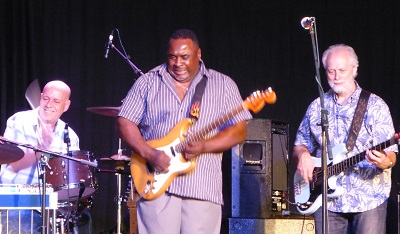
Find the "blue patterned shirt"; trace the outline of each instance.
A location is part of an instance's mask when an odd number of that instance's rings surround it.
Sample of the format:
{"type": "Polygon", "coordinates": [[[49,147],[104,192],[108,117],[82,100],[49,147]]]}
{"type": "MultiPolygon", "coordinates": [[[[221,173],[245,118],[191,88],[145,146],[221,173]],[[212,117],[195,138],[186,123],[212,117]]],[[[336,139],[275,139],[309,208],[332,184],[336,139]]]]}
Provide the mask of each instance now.
{"type": "MultiPolygon", "coordinates": [[[[225,75],[210,69],[206,69],[202,61],[200,71],[193,80],[189,88],[182,101],[179,98],[171,76],[168,72],[165,64],[158,66],[139,78],[132,87],[124,101],[119,115],[137,124],[145,140],[159,139],[163,137],[179,122],[188,117],[189,110],[196,85],[200,82],[204,74],[208,79],[201,103],[199,120],[189,130],[193,132],[197,132],[208,124],[215,120],[242,103],[242,99],[237,86],[232,79],[225,75]]],[[[222,191],[222,172],[221,167],[222,157],[222,153],[206,153],[195,158],[197,165],[193,171],[175,178],[168,190],[169,193],[191,198],[210,201],[219,204],[223,204],[222,191]]],[[[248,111],[243,111],[230,119],[224,124],[208,133],[207,137],[211,137],[217,134],[221,130],[229,126],[252,117],[248,111]]]]}
{"type": "MultiPolygon", "coordinates": [[[[375,167],[365,159],[356,165],[357,167],[350,166],[345,172],[345,175],[336,180],[338,185],[345,189],[343,195],[334,199],[329,199],[327,204],[328,210],[335,212],[361,212],[375,208],[384,202],[389,196],[391,185],[391,169],[387,169],[383,170],[375,167]]],[[[359,134],[352,152],[342,155],[338,155],[340,162],[388,140],[394,136],[394,127],[389,108],[383,100],[375,94],[371,94],[368,103],[366,113],[363,120],[359,134]]],[[[351,96],[347,104],[343,105],[338,104],[336,94],[331,90],[324,94],[325,102],[325,108],[329,111],[328,116],[329,126],[328,133],[330,138],[330,142],[333,147],[341,143],[346,143],[348,135],[358,101],[362,90],[356,82],[357,87],[355,92],[351,96]]],[[[294,145],[302,145],[306,146],[311,154],[321,158],[322,147],[321,127],[318,125],[321,121],[321,115],[320,100],[318,97],[310,104],[304,117],[299,127],[294,145]]],[[[397,145],[393,145],[384,150],[397,152],[397,145]]],[[[334,161],[338,160],[334,154],[334,161]]]]}

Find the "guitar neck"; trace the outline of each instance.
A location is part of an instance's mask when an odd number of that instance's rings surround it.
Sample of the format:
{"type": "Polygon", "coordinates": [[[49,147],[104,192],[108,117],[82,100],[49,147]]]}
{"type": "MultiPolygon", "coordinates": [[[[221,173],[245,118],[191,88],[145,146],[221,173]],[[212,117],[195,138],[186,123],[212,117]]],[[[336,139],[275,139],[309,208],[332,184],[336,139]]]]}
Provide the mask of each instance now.
{"type": "Polygon", "coordinates": [[[175,148],[177,152],[182,152],[185,145],[190,142],[198,141],[204,138],[209,132],[225,123],[231,118],[239,113],[244,110],[243,106],[239,105],[232,110],[218,118],[200,130],[192,134],[191,134],[178,144],[177,144],[175,148]]]}
{"type": "MultiPolygon", "coordinates": [[[[329,177],[334,175],[338,175],[339,174],[348,168],[360,162],[365,159],[366,150],[362,152],[337,164],[331,166],[327,168],[327,173],[329,177]]],[[[390,140],[386,141],[375,146],[369,149],[372,150],[382,150],[394,144],[396,144],[397,139],[393,137],[390,140]]]]}

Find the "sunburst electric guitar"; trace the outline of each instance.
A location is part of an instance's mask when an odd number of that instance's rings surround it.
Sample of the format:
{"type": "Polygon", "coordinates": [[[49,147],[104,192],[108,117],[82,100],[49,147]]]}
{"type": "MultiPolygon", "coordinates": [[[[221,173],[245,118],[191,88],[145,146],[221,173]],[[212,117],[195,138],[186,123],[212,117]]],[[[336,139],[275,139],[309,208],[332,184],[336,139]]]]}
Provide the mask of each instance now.
{"type": "Polygon", "coordinates": [[[143,198],[147,200],[151,200],[156,198],[165,193],[173,180],[175,178],[179,175],[192,171],[196,167],[196,163],[193,161],[186,161],[181,153],[185,145],[189,143],[205,137],[207,133],[228,121],[232,117],[244,110],[249,110],[255,113],[257,113],[263,108],[266,103],[273,104],[276,102],[276,94],[270,87],[267,90],[254,92],[238,106],[229,112],[223,115],[197,132],[192,133],[187,137],[185,137],[188,128],[193,125],[193,121],[189,118],[184,119],[174,126],[172,130],[164,137],[159,139],[147,141],[147,144],[156,149],[164,151],[171,159],[168,173],[156,171],[149,165],[146,160],[139,155],[135,153],[132,154],[131,163],[131,173],[134,183],[134,185],[139,195],[138,199],[143,198]]]}
{"type": "MultiPolygon", "coordinates": [[[[299,212],[305,215],[313,214],[322,204],[322,179],[321,160],[320,158],[312,157],[315,168],[313,174],[313,179],[307,184],[297,171],[294,176],[294,195],[295,201],[298,205],[297,208],[299,212]]],[[[344,171],[365,159],[366,151],[362,152],[343,161],[337,162],[341,159],[340,155],[344,155],[348,153],[345,144],[343,143],[332,148],[333,160],[327,160],[327,175],[328,179],[327,183],[328,187],[327,199],[337,198],[342,195],[344,189],[336,184],[336,183],[339,178],[344,175],[344,171]]],[[[397,144],[400,137],[399,133],[396,133],[392,138],[371,148],[370,150],[382,150],[392,145],[397,144]]]]}

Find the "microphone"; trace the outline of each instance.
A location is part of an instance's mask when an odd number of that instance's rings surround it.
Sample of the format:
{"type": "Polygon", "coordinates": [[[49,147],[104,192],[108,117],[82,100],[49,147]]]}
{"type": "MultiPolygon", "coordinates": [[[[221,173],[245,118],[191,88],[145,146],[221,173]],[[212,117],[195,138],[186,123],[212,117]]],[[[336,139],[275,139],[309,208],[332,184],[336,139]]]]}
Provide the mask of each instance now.
{"type": "Polygon", "coordinates": [[[109,51],[111,47],[113,38],[113,36],[114,28],[111,32],[111,34],[109,36],[109,40],[107,44],[106,43],[106,47],[105,56],[103,57],[108,58],[109,51]]]}
{"type": "Polygon", "coordinates": [[[68,148],[71,146],[70,141],[69,134],[68,123],[65,123],[64,134],[64,143],[66,143],[68,148]]]}
{"type": "Polygon", "coordinates": [[[80,187],[79,191],[78,200],[79,200],[81,199],[83,194],[85,190],[85,180],[81,179],[80,178],[79,187],[80,187]]]}
{"type": "Polygon", "coordinates": [[[309,29],[315,21],[315,17],[304,17],[301,21],[301,26],[305,29],[309,29]]]}

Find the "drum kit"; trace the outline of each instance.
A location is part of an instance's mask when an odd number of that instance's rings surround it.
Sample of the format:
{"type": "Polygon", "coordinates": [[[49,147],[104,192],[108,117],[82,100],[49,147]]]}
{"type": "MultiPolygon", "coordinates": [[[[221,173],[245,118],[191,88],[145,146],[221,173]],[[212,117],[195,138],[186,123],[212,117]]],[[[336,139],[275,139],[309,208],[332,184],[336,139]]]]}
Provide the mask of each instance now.
{"type": "MultiPolygon", "coordinates": [[[[91,152],[83,150],[69,151],[68,155],[65,155],[49,151],[38,149],[34,146],[23,144],[9,140],[0,136],[0,164],[8,164],[19,160],[24,157],[24,153],[20,146],[25,147],[48,155],[47,166],[45,170],[44,177],[47,185],[51,185],[58,198],[57,221],[55,233],[67,233],[71,226],[75,229],[75,225],[80,218],[83,212],[91,208],[93,200],[93,194],[98,190],[98,182],[94,172],[111,172],[115,174],[117,178],[117,198],[115,199],[118,205],[117,216],[117,233],[121,233],[120,231],[122,220],[121,213],[121,206],[123,198],[121,194],[121,174],[129,174],[125,168],[129,168],[130,157],[122,154],[121,143],[121,139],[119,139],[119,146],[118,153],[110,157],[98,158],[96,159],[91,152]],[[98,165],[109,166],[114,167],[114,170],[101,169],[98,165]]],[[[117,117],[120,107],[89,107],[86,111],[105,116],[117,117]]]]}
{"type": "MultiPolygon", "coordinates": [[[[117,217],[117,234],[121,233],[121,222],[122,224],[121,209],[122,198],[121,191],[121,174],[126,174],[124,169],[127,168],[130,162],[130,157],[122,155],[121,142],[119,138],[119,145],[118,154],[113,156],[99,159],[100,163],[113,166],[116,169],[111,171],[98,168],[97,163],[91,152],[81,150],[77,151],[69,151],[69,156],[52,154],[56,156],[47,161],[50,169],[43,174],[43,181],[49,182],[53,187],[54,191],[58,193],[58,209],[63,212],[61,220],[66,221],[66,225],[69,227],[71,223],[75,224],[81,213],[92,205],[92,196],[98,188],[98,184],[93,172],[112,172],[116,174],[117,180],[117,202],[118,206],[117,217]]],[[[24,155],[23,151],[16,146],[9,144],[2,144],[2,139],[0,136],[0,164],[7,164],[21,159],[24,155]]],[[[34,80],[29,86],[25,92],[25,96],[30,106],[34,109],[39,106],[40,100],[40,88],[38,80],[34,80]]],[[[106,106],[88,107],[86,111],[105,116],[115,117],[119,114],[120,107],[106,106]]],[[[119,53],[130,66],[138,76],[144,73],[131,62],[129,57],[124,50],[124,54],[115,47],[111,40],[108,44],[108,49],[113,49],[119,53]]],[[[129,201],[134,201],[132,179],[129,185],[131,188],[129,201]]],[[[119,37],[119,31],[116,27],[115,30],[119,37]]],[[[45,209],[42,204],[42,214],[45,209]]],[[[75,234],[76,225],[73,226],[75,234]]],[[[61,233],[65,233],[62,229],[61,233]]],[[[64,226],[64,223],[59,226],[64,226]]],[[[44,220],[42,220],[44,226],[44,220]]]]}

